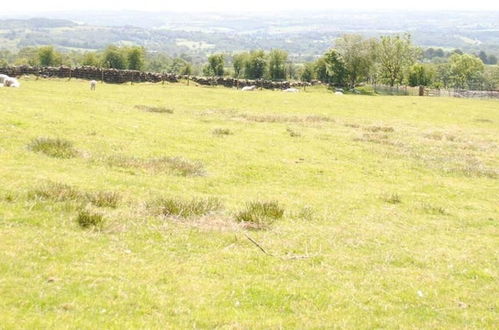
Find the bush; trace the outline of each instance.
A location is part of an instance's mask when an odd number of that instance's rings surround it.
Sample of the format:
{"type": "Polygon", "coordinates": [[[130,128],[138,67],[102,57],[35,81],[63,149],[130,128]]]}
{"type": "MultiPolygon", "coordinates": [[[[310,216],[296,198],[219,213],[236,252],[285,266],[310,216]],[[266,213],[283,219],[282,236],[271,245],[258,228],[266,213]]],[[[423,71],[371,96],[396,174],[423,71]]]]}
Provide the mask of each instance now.
{"type": "Polygon", "coordinates": [[[277,220],[282,218],[284,214],[284,209],[279,206],[278,202],[274,201],[266,202],[260,202],[251,202],[246,204],[246,209],[241,211],[237,213],[235,217],[236,221],[254,225],[258,228],[262,228],[270,225],[277,220]]]}
{"type": "Polygon", "coordinates": [[[187,218],[195,216],[202,216],[221,209],[223,204],[217,198],[199,199],[185,200],[177,198],[162,198],[155,201],[149,205],[149,208],[154,210],[156,214],[164,216],[177,216],[183,218],[187,218]]]}
{"type": "Polygon", "coordinates": [[[87,228],[94,227],[96,228],[101,229],[104,223],[104,219],[103,215],[92,211],[85,210],[81,210],[78,215],[76,220],[80,227],[83,228],[87,228]]]}
{"type": "Polygon", "coordinates": [[[30,141],[32,142],[28,145],[28,149],[34,152],[47,154],[45,155],[56,158],[64,158],[66,159],[76,157],[78,153],[76,149],[73,146],[72,142],[63,139],[55,138],[46,138],[40,137],[30,141]]]}

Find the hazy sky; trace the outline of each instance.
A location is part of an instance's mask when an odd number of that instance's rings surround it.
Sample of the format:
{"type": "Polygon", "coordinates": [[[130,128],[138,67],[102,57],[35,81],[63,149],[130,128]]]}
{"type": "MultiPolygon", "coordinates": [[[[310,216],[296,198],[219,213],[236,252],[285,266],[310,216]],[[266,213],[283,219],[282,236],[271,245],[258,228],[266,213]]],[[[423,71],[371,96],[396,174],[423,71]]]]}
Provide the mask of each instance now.
{"type": "Polygon", "coordinates": [[[228,11],[273,11],[285,9],[384,9],[409,9],[436,10],[444,9],[451,10],[499,10],[499,0],[492,1],[428,0],[398,1],[392,0],[361,0],[345,1],[317,0],[302,0],[298,1],[284,0],[179,0],[172,1],[158,0],[81,0],[77,1],[67,0],[1,0],[0,15],[13,12],[18,13],[38,11],[60,11],[80,9],[91,10],[118,10],[129,9],[149,11],[228,11]]]}

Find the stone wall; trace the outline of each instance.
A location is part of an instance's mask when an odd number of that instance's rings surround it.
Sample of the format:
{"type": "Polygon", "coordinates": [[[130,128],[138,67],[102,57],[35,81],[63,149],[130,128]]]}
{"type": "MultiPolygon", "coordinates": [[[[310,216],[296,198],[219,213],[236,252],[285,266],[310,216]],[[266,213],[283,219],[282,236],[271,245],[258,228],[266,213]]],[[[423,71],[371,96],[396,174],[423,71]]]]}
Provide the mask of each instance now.
{"type": "Polygon", "coordinates": [[[45,78],[55,77],[60,78],[74,78],[103,81],[109,83],[142,82],[149,82],[156,83],[165,81],[168,82],[177,82],[181,79],[188,79],[200,85],[234,87],[240,88],[253,85],[265,89],[286,89],[292,87],[299,87],[308,86],[319,83],[294,82],[284,81],[280,82],[265,80],[254,80],[238,79],[227,77],[210,77],[180,76],[175,74],[146,72],[130,70],[104,69],[86,66],[73,68],[63,66],[59,67],[42,67],[20,66],[11,66],[13,67],[0,68],[0,73],[14,77],[18,77],[24,75],[33,75],[45,78]]]}

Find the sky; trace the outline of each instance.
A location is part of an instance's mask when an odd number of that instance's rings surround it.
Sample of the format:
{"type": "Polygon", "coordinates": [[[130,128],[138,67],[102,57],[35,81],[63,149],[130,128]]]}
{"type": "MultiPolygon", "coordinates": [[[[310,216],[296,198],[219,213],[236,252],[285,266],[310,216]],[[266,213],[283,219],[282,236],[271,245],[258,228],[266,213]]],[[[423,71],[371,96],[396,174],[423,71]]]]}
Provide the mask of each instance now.
{"type": "Polygon", "coordinates": [[[12,1],[2,0],[0,7],[0,14],[54,11],[81,10],[131,10],[154,11],[276,11],[285,9],[290,10],[353,9],[359,10],[366,9],[410,9],[433,10],[488,10],[499,11],[499,0],[491,1],[429,0],[398,1],[390,0],[365,0],[343,1],[321,0],[301,0],[297,1],[285,0],[182,0],[169,1],[165,0],[81,0],[77,1],[67,0],[16,0],[12,1]]]}

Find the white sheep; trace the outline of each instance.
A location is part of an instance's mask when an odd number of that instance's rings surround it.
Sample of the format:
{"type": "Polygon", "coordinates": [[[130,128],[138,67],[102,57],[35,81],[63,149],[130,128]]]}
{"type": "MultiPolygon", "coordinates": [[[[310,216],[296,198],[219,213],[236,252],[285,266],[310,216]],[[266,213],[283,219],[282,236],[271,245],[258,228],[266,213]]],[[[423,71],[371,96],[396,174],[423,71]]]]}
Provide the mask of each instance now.
{"type": "Polygon", "coordinates": [[[284,92],[291,93],[295,93],[299,92],[299,90],[295,88],[288,88],[282,91],[284,92]]]}
{"type": "Polygon", "coordinates": [[[256,90],[256,86],[254,85],[250,86],[246,86],[242,88],[242,91],[254,91],[256,90]]]}
{"type": "Polygon", "coordinates": [[[93,80],[91,81],[90,82],[90,88],[92,91],[96,90],[97,81],[93,80]]]}
{"type": "Polygon", "coordinates": [[[6,79],[10,77],[4,74],[0,74],[0,84],[1,84],[3,85],[6,79]]]}
{"type": "Polygon", "coordinates": [[[20,87],[20,83],[19,82],[16,78],[8,77],[4,80],[4,86],[7,87],[11,87],[18,88],[20,87]]]}

